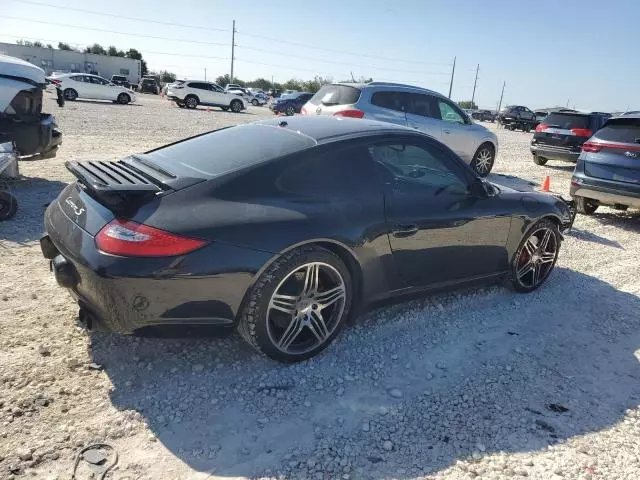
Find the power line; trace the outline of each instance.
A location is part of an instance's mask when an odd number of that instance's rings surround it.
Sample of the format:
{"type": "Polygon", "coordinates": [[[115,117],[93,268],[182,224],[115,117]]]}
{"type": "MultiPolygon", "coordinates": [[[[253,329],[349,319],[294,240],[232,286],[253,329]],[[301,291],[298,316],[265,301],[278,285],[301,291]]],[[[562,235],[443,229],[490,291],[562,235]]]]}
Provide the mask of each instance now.
{"type": "MultiPolygon", "coordinates": [[[[229,32],[229,30],[210,27],[204,27],[170,22],[166,22],[144,18],[127,16],[119,14],[113,14],[102,12],[65,6],[64,10],[74,11],[78,12],[104,16],[121,19],[125,19],[168,26],[176,26],[186,28],[223,32],[229,32]]],[[[60,5],[42,2],[38,2],[31,0],[10,0],[10,1],[54,8],[60,10],[60,5]]]]}
{"type": "Polygon", "coordinates": [[[61,23],[44,21],[4,15],[3,18],[25,21],[35,23],[43,24],[66,27],[67,28],[74,28],[100,32],[106,33],[126,35],[136,37],[156,39],[198,44],[204,45],[223,46],[227,46],[227,43],[222,43],[208,42],[169,37],[164,37],[139,34],[127,32],[122,32],[91,27],[84,27],[76,25],[63,24],[61,23]]]}
{"type": "MultiPolygon", "coordinates": [[[[397,68],[379,67],[355,64],[351,62],[345,62],[313,58],[315,62],[329,63],[373,70],[379,70],[394,71],[430,75],[449,75],[448,73],[438,72],[432,72],[412,70],[402,69],[397,68]]],[[[307,56],[298,55],[287,53],[280,53],[254,47],[250,47],[243,45],[239,45],[239,48],[261,52],[270,54],[295,58],[308,59],[310,58],[307,56]]]]}
{"type": "Polygon", "coordinates": [[[360,53],[351,52],[340,50],[336,50],[318,46],[288,41],[272,37],[248,33],[242,31],[238,31],[239,34],[255,38],[264,39],[279,43],[292,45],[319,50],[323,50],[328,52],[376,59],[388,61],[394,61],[408,63],[444,66],[449,67],[450,64],[409,60],[395,58],[376,56],[360,53]]]}

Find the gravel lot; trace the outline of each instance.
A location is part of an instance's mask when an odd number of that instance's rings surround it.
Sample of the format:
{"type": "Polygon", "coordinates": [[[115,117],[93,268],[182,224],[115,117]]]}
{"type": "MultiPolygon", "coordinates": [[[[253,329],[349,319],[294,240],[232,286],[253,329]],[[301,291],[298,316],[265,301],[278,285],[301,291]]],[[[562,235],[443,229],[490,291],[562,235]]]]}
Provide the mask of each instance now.
{"type": "MultiPolygon", "coordinates": [[[[69,479],[76,450],[95,441],[107,441],[117,448],[121,459],[109,479],[297,478],[338,479],[506,478],[640,479],[640,213],[602,209],[593,217],[580,217],[564,242],[557,268],[541,291],[521,296],[501,286],[430,297],[384,307],[357,318],[323,356],[301,364],[284,366],[259,357],[234,334],[222,336],[200,331],[183,338],[90,335],[76,326],[77,310],[67,293],[57,287],[37,244],[45,207],[72,178],[62,165],[69,159],[113,159],[204,131],[270,115],[265,108],[251,108],[246,114],[182,110],[154,96],[141,95],[137,105],[123,106],[94,102],[74,102],[61,109],[48,97],[45,110],[56,113],[65,140],[56,159],[20,163],[24,179],[13,186],[21,207],[15,220],[0,224],[0,479],[27,477],[69,479]]],[[[549,173],[553,190],[567,193],[572,166],[552,162],[546,168],[533,165],[528,150],[530,134],[498,130],[500,149],[492,180],[521,188],[533,188],[549,173]]],[[[89,470],[82,466],[80,479],[89,478],[89,470]]]]}

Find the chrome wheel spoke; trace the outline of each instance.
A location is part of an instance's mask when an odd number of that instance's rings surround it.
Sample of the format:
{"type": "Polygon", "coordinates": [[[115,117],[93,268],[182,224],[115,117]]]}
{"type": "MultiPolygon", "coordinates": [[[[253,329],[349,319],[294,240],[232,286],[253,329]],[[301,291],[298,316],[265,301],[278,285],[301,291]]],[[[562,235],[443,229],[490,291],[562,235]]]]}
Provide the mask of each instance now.
{"type": "Polygon", "coordinates": [[[311,331],[317,339],[321,342],[323,342],[329,337],[330,333],[327,327],[324,319],[320,311],[311,311],[308,316],[309,323],[308,326],[311,331]]]}
{"type": "Polygon", "coordinates": [[[550,230],[546,230],[542,240],[541,243],[541,247],[542,251],[546,251],[551,237],[551,232],[550,230]]]}
{"type": "Polygon", "coordinates": [[[288,349],[291,344],[297,337],[301,331],[303,326],[301,318],[295,316],[291,321],[279,341],[278,346],[283,349],[288,349]]]}
{"type": "Polygon", "coordinates": [[[526,242],[524,246],[524,250],[528,253],[530,257],[534,254],[536,249],[536,245],[534,245],[531,238],[529,238],[526,242]]]}
{"type": "Polygon", "coordinates": [[[534,270],[536,265],[531,262],[527,262],[527,263],[518,269],[517,274],[518,278],[522,279],[522,277],[528,274],[533,270],[534,270]]]}
{"type": "Polygon", "coordinates": [[[303,289],[302,293],[306,295],[311,294],[315,294],[318,290],[319,283],[319,279],[320,265],[316,263],[312,263],[306,267],[304,283],[303,289]]]}
{"type": "Polygon", "coordinates": [[[271,299],[269,306],[270,309],[274,309],[280,311],[289,315],[294,316],[296,309],[297,296],[286,295],[274,293],[271,299]]]}
{"type": "Polygon", "coordinates": [[[533,286],[537,285],[539,281],[541,270],[541,268],[539,264],[534,264],[533,266],[532,285],[533,286]]]}
{"type": "Polygon", "coordinates": [[[541,255],[541,263],[543,263],[544,264],[553,262],[555,258],[555,252],[546,252],[541,255]]]}
{"type": "Polygon", "coordinates": [[[345,297],[344,285],[340,285],[332,289],[317,294],[315,298],[319,308],[321,310],[331,305],[345,297]]]}

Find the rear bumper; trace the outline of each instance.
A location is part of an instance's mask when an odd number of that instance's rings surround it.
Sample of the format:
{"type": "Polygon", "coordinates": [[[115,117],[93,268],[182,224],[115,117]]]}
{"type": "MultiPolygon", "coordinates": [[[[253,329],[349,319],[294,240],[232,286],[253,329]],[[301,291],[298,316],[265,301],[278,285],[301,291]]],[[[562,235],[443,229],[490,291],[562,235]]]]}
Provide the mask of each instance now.
{"type": "Polygon", "coordinates": [[[197,325],[202,324],[226,326],[234,325],[246,291],[251,286],[255,273],[271,258],[271,254],[228,245],[213,244],[183,257],[155,258],[124,258],[101,253],[97,248],[93,237],[68,218],[56,201],[49,206],[45,214],[45,226],[47,233],[41,240],[42,253],[50,262],[50,267],[59,285],[67,289],[92,320],[92,329],[128,334],[145,327],[163,325],[197,325]]]}
{"type": "Polygon", "coordinates": [[[609,187],[605,187],[598,185],[589,184],[584,182],[578,185],[572,183],[570,193],[573,198],[577,196],[595,200],[605,205],[625,205],[629,207],[640,209],[640,186],[638,192],[634,194],[630,192],[624,191],[609,187]]]}
{"type": "Polygon", "coordinates": [[[567,149],[559,148],[541,144],[531,144],[530,149],[531,153],[538,156],[552,160],[558,160],[576,163],[579,156],[580,156],[580,152],[571,151],[567,149]]]}

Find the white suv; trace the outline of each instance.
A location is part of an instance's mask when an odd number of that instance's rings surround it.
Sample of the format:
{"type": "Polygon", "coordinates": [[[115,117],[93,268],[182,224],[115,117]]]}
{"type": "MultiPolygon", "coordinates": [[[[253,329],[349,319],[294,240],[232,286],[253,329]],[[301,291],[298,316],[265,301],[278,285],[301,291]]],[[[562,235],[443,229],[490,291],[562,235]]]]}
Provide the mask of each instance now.
{"type": "Polygon", "coordinates": [[[247,108],[246,102],[241,96],[227,92],[221,87],[214,83],[203,81],[196,81],[191,80],[178,84],[176,83],[169,85],[167,95],[169,99],[175,101],[178,106],[182,108],[186,107],[194,110],[199,105],[212,106],[219,107],[226,111],[230,110],[237,113],[247,108]]]}

